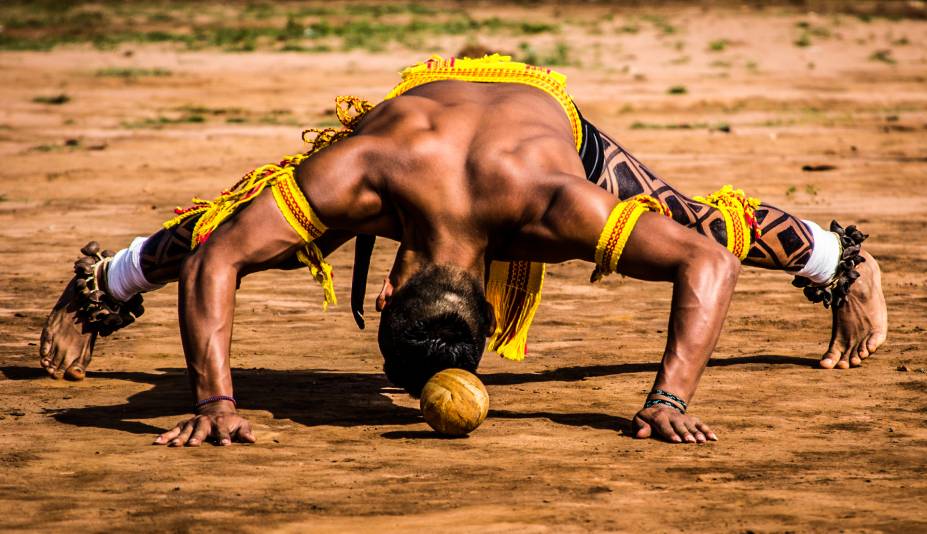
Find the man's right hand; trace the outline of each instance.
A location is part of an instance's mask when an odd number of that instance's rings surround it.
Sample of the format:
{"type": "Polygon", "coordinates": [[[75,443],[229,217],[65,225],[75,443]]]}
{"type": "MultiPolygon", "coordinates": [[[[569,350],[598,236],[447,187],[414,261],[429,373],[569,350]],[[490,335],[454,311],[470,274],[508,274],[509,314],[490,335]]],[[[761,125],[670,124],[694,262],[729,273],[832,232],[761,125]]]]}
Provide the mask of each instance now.
{"type": "Polygon", "coordinates": [[[225,410],[197,415],[188,420],[179,422],[174,428],[160,435],[154,440],[153,444],[174,447],[185,446],[199,446],[206,438],[211,438],[220,446],[230,445],[234,441],[245,443],[254,443],[255,439],[250,422],[233,411],[225,410]]]}

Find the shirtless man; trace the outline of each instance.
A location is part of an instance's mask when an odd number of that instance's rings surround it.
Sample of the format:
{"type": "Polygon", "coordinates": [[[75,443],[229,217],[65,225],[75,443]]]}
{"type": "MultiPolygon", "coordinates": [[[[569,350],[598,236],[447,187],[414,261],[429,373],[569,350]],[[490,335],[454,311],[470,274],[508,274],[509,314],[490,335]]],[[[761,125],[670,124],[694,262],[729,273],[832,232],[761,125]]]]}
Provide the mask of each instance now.
{"type": "MultiPolygon", "coordinates": [[[[375,235],[399,241],[400,249],[376,307],[383,312],[379,335],[387,378],[415,395],[437,370],[456,366],[474,371],[498,320],[483,291],[491,261],[556,263],[578,258],[595,264],[599,275],[614,271],[633,278],[674,284],[666,348],[650,395],[634,419],[634,435],[687,444],[718,439],[710,427],[685,412],[722,329],[742,258],[746,264],[798,273],[809,297],[832,303],[834,318],[831,343],[820,364],[825,368],[858,366],[885,341],[887,322],[877,263],[857,245],[864,237],[852,227],[832,234],[763,203],[741,211],[718,207],[736,196],[691,199],[661,180],[610,138],[571,117],[567,104],[528,82],[476,83],[449,76],[413,85],[358,117],[350,135],[310,155],[254,175],[282,176],[253,194],[210,232],[201,227],[207,215],[195,212],[101,263],[87,258],[49,317],[40,348],[41,364],[55,377],[83,378],[98,331],[113,330],[120,321],[94,323],[79,305],[81,293],[94,301],[123,302],[121,317],[131,319],[134,295],[179,279],[179,321],[197,414],[156,438],[155,444],[195,446],[210,438],[223,445],[255,441],[250,424],[235,411],[229,352],[236,288],[242,276],[268,268],[293,268],[296,256],[324,281],[323,257],[357,235],[375,235]],[[746,223],[746,242],[734,247],[733,232],[746,223]],[[96,291],[83,288],[95,275],[96,291]],[[740,212],[748,223],[729,217],[740,212]]],[[[450,72],[464,68],[450,60],[435,65],[450,72]]]]}

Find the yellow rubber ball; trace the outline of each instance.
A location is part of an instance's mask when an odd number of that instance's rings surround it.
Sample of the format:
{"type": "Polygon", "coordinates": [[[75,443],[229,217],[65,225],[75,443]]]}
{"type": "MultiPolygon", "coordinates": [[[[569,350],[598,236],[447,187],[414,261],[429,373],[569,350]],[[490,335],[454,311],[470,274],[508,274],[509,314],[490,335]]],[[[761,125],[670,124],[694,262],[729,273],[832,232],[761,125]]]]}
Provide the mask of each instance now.
{"type": "Polygon", "coordinates": [[[487,390],[477,376],[465,370],[453,368],[441,371],[433,376],[424,386],[420,399],[420,406],[425,420],[434,430],[442,434],[457,436],[466,435],[478,427],[486,418],[489,408],[489,398],[487,390]]]}

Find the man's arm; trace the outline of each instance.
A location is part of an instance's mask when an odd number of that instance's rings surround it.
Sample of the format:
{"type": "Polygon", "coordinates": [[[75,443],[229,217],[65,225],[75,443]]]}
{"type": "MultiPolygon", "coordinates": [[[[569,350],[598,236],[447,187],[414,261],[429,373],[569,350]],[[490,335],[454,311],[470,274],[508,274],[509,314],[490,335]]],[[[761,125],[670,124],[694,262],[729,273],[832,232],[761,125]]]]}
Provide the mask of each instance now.
{"type": "MultiPolygon", "coordinates": [[[[681,227],[669,218],[645,212],[632,233],[618,265],[619,273],[645,280],[672,281],[674,286],[666,346],[652,391],[663,391],[679,398],[687,404],[692,400],[699,381],[720,335],[740,268],[739,260],[725,249],[706,237],[681,227]]],[[[683,414],[665,404],[656,404],[638,412],[634,419],[636,438],[659,437],[675,442],[703,442],[707,439],[716,440],[716,435],[695,417],[683,414]]],[[[651,393],[647,399],[659,399],[678,405],[678,399],[651,393]]]]}
{"type": "MultiPolygon", "coordinates": [[[[195,401],[217,396],[234,397],[229,357],[236,289],[241,276],[276,264],[293,254],[302,242],[283,217],[268,190],[215,230],[208,240],[184,261],[179,277],[179,316],[181,333],[191,387],[195,401]]],[[[214,437],[221,445],[229,444],[234,439],[247,442],[255,441],[249,423],[238,415],[232,401],[219,401],[202,406],[192,419],[182,422],[156,439],[155,444],[199,446],[207,437],[214,437]]]]}
{"type": "MultiPolygon", "coordinates": [[[[216,228],[207,241],[184,261],[179,277],[179,318],[189,377],[195,401],[219,397],[234,397],[229,357],[236,291],[240,278],[246,274],[271,268],[292,257],[297,249],[305,244],[284,217],[268,189],[216,228]]],[[[358,145],[347,140],[328,150],[328,157],[318,156],[309,169],[300,168],[300,188],[304,191],[317,187],[326,191],[323,200],[309,199],[324,223],[326,211],[341,214],[338,230],[351,230],[342,226],[349,222],[353,207],[358,207],[358,195],[371,195],[362,182],[362,171],[350,163],[358,145]]],[[[225,446],[234,440],[254,442],[249,422],[238,416],[233,401],[221,400],[197,408],[197,415],[158,437],[154,443],[175,446],[200,444],[209,436],[225,446]]],[[[364,222],[365,208],[360,206],[359,221],[364,222]]]]}
{"type": "MultiPolygon", "coordinates": [[[[740,268],[738,259],[712,240],[678,224],[668,217],[647,212],[640,217],[624,249],[617,266],[621,274],[643,280],[672,282],[674,287],[667,342],[653,389],[667,392],[687,403],[692,399],[700,378],[718,339],[740,268]]],[[[554,262],[569,259],[595,260],[595,246],[616,200],[603,190],[584,180],[571,176],[565,180],[536,226],[526,228],[519,255],[533,255],[534,259],[554,262]]],[[[656,437],[675,442],[702,442],[716,437],[709,427],[694,417],[681,413],[665,404],[656,404],[638,412],[634,419],[635,433],[639,438],[656,437]]],[[[673,403],[672,398],[651,394],[650,398],[673,403]]]]}

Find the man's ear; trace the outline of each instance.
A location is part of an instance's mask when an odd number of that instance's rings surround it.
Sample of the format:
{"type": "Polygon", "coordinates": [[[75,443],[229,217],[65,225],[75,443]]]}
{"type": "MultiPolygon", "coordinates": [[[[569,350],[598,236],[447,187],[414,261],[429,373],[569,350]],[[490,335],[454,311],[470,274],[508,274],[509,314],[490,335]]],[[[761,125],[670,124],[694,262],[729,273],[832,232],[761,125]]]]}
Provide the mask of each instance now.
{"type": "Polygon", "coordinates": [[[495,315],[493,307],[485,298],[483,303],[484,309],[484,315],[486,318],[486,326],[485,337],[489,337],[495,332],[497,327],[495,315]]]}

